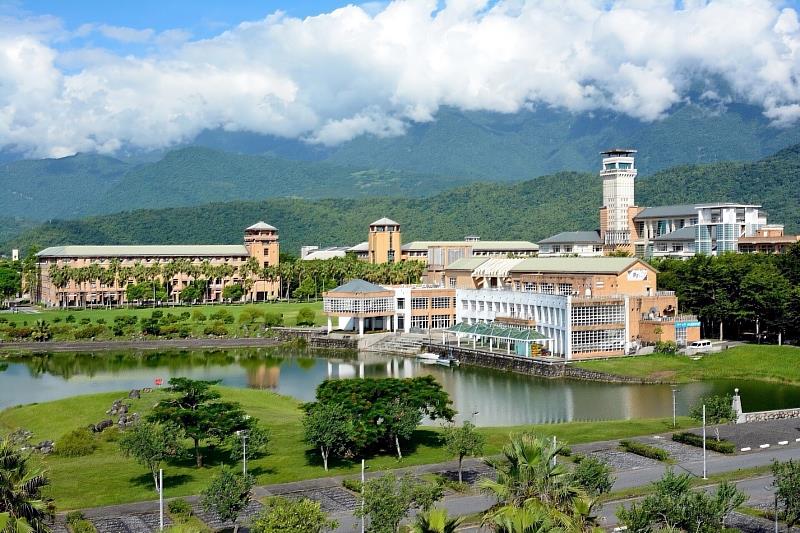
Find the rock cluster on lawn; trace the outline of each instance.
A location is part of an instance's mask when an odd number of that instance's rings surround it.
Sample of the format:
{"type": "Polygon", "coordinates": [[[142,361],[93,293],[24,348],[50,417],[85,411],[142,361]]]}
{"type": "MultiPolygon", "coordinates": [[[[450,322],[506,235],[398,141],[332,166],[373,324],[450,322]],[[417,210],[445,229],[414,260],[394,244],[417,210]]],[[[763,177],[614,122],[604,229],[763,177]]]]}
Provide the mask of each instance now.
{"type": "Polygon", "coordinates": [[[50,440],[45,440],[31,447],[33,451],[47,455],[53,453],[55,446],[54,441],[50,440]]]}
{"type": "Polygon", "coordinates": [[[95,433],[100,433],[106,429],[114,425],[114,421],[111,419],[106,419],[96,424],[91,424],[88,426],[91,431],[95,433]]]}

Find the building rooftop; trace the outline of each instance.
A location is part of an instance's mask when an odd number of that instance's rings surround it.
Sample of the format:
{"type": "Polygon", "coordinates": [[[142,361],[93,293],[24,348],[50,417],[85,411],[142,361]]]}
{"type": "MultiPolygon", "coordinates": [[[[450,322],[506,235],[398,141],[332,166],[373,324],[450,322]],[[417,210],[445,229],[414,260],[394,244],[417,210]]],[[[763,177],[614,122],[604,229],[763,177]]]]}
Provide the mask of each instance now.
{"type": "Polygon", "coordinates": [[[521,260],[511,271],[519,273],[526,272],[539,272],[556,273],[560,272],[571,273],[609,273],[616,274],[621,273],[640,260],[635,257],[560,257],[558,258],[529,258],[521,260]]]}
{"type": "Polygon", "coordinates": [[[360,243],[351,247],[347,248],[347,251],[354,252],[368,251],[369,247],[368,246],[368,242],[364,242],[360,243]]]}
{"type": "Polygon", "coordinates": [[[304,260],[324,260],[339,257],[344,257],[350,249],[349,247],[327,247],[329,248],[320,249],[312,251],[302,258],[304,260]]]}
{"type": "Polygon", "coordinates": [[[521,259],[495,258],[491,258],[475,268],[473,274],[480,276],[501,277],[507,276],[512,269],[524,260],[521,259]]]}
{"type": "Polygon", "coordinates": [[[220,257],[241,256],[245,257],[249,255],[247,249],[244,245],[139,245],[79,246],[59,246],[46,248],[36,255],[41,258],[51,257],[56,258],[100,258],[123,257],[202,257],[207,256],[220,257]]]}
{"type": "Polygon", "coordinates": [[[399,226],[399,223],[388,218],[384,217],[370,224],[370,226],[395,225],[399,226]]]}
{"type": "Polygon", "coordinates": [[[332,293],[380,293],[387,292],[388,289],[383,287],[361,279],[354,279],[330,291],[332,293]]]}
{"type": "Polygon", "coordinates": [[[644,209],[635,216],[634,219],[666,217],[692,216],[697,214],[697,210],[702,204],[682,204],[678,205],[673,205],[654,207],[648,207],[644,209]]]}
{"type": "Polygon", "coordinates": [[[674,231],[657,237],[652,240],[656,241],[694,241],[696,237],[697,226],[686,226],[674,231]]]}
{"type": "Polygon", "coordinates": [[[413,241],[406,244],[400,248],[404,251],[424,251],[432,247],[470,247],[475,251],[523,251],[538,250],[538,245],[528,241],[468,241],[413,241]]]}
{"type": "Polygon", "coordinates": [[[260,221],[246,228],[246,230],[264,230],[277,231],[277,228],[263,221],[260,221]]]}
{"type": "Polygon", "coordinates": [[[599,152],[600,154],[608,157],[625,156],[629,156],[638,152],[634,149],[614,148],[608,150],[599,152]]]}
{"type": "Polygon", "coordinates": [[[477,268],[484,263],[490,259],[486,257],[465,257],[456,260],[452,262],[447,266],[447,270],[464,270],[473,271],[477,268]]]}
{"type": "Polygon", "coordinates": [[[574,231],[562,232],[547,238],[538,242],[539,244],[584,243],[593,243],[602,244],[599,231],[574,231]]]}

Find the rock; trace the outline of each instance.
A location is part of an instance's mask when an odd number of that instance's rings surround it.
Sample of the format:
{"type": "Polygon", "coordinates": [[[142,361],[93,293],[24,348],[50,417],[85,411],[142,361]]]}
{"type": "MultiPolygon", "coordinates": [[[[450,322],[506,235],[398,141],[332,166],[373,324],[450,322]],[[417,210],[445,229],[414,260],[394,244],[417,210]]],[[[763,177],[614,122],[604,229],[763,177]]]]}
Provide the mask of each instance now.
{"type": "Polygon", "coordinates": [[[90,424],[89,427],[90,430],[96,433],[99,433],[110,427],[112,427],[114,424],[113,420],[107,419],[95,424],[90,424]]]}
{"type": "Polygon", "coordinates": [[[140,392],[140,390],[136,389],[134,389],[129,392],[128,398],[131,399],[138,399],[141,397],[140,392]]]}
{"type": "Polygon", "coordinates": [[[54,442],[49,440],[45,440],[47,441],[42,441],[32,447],[33,451],[46,455],[52,453],[54,450],[54,442]]]}
{"type": "Polygon", "coordinates": [[[14,444],[19,446],[27,444],[27,443],[33,435],[32,432],[23,428],[16,428],[8,437],[10,441],[14,444]]]}

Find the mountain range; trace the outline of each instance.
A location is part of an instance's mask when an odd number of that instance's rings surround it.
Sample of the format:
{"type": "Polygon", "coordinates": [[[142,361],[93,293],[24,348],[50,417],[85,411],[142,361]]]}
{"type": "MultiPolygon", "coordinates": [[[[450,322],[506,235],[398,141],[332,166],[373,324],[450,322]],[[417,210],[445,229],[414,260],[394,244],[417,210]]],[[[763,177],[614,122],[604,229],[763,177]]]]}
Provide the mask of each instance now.
{"type": "MultiPolygon", "coordinates": [[[[405,241],[416,239],[460,239],[471,233],[486,239],[522,239],[535,241],[560,231],[598,228],[597,210],[601,203],[601,184],[597,173],[563,172],[514,183],[473,183],[442,192],[426,198],[392,197],[329,199],[272,198],[259,201],[220,202],[190,207],[138,210],[77,220],[55,220],[25,232],[5,244],[25,249],[62,244],[241,243],[243,229],[257,220],[264,220],[279,227],[282,249],[296,255],[300,246],[310,244],[323,245],[354,244],[365,240],[368,223],[385,215],[401,223],[405,241]]],[[[763,205],[772,223],[785,223],[787,232],[800,232],[800,144],[754,162],[726,162],[672,167],[637,180],[636,200],[642,206],[721,201],[753,202],[763,205]]]]}

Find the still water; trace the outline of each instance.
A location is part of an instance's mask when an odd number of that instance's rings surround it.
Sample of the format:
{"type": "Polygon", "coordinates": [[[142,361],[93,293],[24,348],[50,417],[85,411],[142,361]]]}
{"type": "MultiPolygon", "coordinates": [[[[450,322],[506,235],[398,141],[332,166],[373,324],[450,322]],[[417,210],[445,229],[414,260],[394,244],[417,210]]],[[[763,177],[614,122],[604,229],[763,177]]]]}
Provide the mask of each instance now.
{"type": "MultiPolygon", "coordinates": [[[[472,367],[449,368],[401,357],[366,354],[342,356],[339,352],[328,357],[321,353],[295,353],[270,349],[241,349],[235,350],[176,352],[139,352],[61,353],[0,361],[0,408],[85,394],[156,386],[154,380],[182,376],[198,379],[218,379],[227,386],[269,390],[305,401],[313,400],[316,386],[327,378],[342,379],[365,377],[411,377],[430,374],[435,377],[449,393],[461,418],[472,418],[478,425],[497,426],[566,421],[668,417],[672,412],[672,391],[669,385],[610,384],[573,380],[551,380],[472,367]]],[[[800,406],[800,387],[744,381],[710,381],[681,385],[677,397],[677,414],[685,414],[692,403],[701,395],[731,393],[739,386],[745,412],[800,406]]]]}

